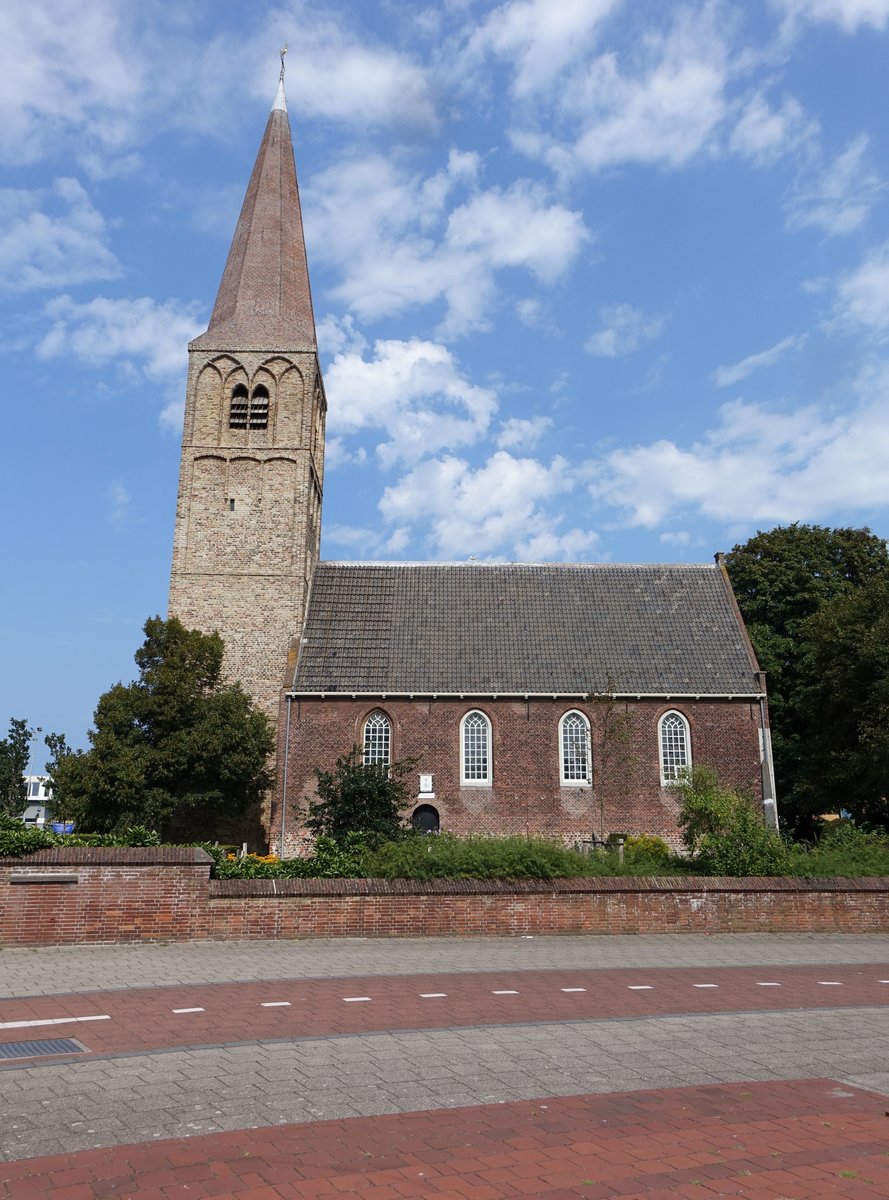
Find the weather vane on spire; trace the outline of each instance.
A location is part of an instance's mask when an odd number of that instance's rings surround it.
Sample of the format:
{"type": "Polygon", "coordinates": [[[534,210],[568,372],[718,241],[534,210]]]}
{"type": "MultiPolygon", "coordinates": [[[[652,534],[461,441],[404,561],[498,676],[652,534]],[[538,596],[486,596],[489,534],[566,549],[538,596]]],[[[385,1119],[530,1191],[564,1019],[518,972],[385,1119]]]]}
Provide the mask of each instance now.
{"type": "Polygon", "coordinates": [[[283,85],[285,74],[285,59],[288,49],[287,43],[280,49],[280,56],[281,66],[280,71],[279,80],[283,85]]]}

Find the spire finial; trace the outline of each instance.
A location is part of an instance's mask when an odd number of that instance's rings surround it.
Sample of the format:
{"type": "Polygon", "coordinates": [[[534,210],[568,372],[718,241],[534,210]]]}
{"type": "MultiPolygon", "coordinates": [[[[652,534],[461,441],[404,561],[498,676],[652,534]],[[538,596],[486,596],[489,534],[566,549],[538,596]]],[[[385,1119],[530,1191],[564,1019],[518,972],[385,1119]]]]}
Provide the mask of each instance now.
{"type": "Polygon", "coordinates": [[[279,83],[276,98],[273,107],[273,111],[277,109],[287,111],[286,101],[284,89],[285,65],[285,58],[288,48],[286,43],[279,52],[281,64],[279,78],[279,83]]]}

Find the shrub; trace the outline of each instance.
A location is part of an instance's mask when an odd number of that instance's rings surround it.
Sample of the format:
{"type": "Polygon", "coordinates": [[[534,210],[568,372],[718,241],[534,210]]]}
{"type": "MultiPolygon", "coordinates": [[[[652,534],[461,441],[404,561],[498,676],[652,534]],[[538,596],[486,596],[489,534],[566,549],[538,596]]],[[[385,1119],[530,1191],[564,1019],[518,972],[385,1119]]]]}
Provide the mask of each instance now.
{"type": "Polygon", "coordinates": [[[762,816],[749,798],[719,784],[715,772],[707,768],[695,768],[675,785],[682,798],[678,819],[686,846],[695,859],[695,865],[708,874],[735,876],[774,875],[785,874],[789,866],[789,853],[780,836],[766,827],[762,816]]]}
{"type": "Polygon", "coordinates": [[[402,833],[402,815],[410,800],[405,780],[418,761],[411,759],[389,764],[363,764],[361,748],[353,746],[351,752],[337,759],[333,772],[316,768],[318,798],[309,805],[308,827],[316,836],[325,836],[344,846],[347,835],[360,832],[367,842],[378,844],[399,838],[402,833]]]}
{"type": "Polygon", "coordinates": [[[652,835],[630,835],[625,839],[624,850],[624,862],[628,867],[646,865],[667,865],[671,858],[671,852],[669,847],[663,839],[652,835]]]}
{"type": "Polygon", "coordinates": [[[560,842],[543,838],[471,836],[462,838],[446,833],[439,835],[410,834],[398,842],[386,844],[365,856],[364,867],[368,876],[388,879],[399,878],[423,879],[442,878],[532,878],[541,879],[615,873],[617,862],[612,856],[588,856],[567,848],[560,842]]]}
{"type": "Polygon", "coordinates": [[[68,835],[56,834],[44,829],[24,825],[17,819],[0,816],[0,857],[19,857],[50,847],[107,846],[134,847],[160,845],[160,840],[156,832],[141,826],[134,826],[118,834],[77,833],[68,835]]]}
{"type": "Polygon", "coordinates": [[[792,847],[789,872],[795,875],[812,878],[823,877],[889,876],[889,836],[881,832],[871,832],[863,830],[850,821],[838,821],[827,826],[817,843],[811,847],[799,845],[792,847]]]}

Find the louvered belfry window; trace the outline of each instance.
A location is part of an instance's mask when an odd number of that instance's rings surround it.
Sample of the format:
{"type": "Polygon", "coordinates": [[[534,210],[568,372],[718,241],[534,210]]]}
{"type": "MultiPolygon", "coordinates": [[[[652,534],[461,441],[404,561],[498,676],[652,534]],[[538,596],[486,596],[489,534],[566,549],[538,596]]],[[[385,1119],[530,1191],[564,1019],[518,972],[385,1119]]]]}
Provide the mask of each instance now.
{"type": "Polygon", "coordinates": [[[390,761],[391,735],[391,724],[387,716],[382,711],[375,711],[369,715],[364,725],[363,758],[364,765],[388,765],[390,761]]]}
{"type": "Polygon", "coordinates": [[[231,429],[245,429],[258,430],[267,428],[269,416],[269,391],[263,384],[255,386],[251,395],[244,384],[238,384],[232,390],[229,425],[231,429]]]}
{"type": "Polygon", "coordinates": [[[238,384],[233,388],[231,399],[229,427],[233,429],[246,429],[248,424],[249,404],[249,398],[247,388],[242,384],[238,384]]]}
{"type": "Polygon", "coordinates": [[[263,385],[258,385],[253,389],[250,406],[249,429],[266,429],[268,425],[269,407],[269,396],[268,389],[263,385]]]}

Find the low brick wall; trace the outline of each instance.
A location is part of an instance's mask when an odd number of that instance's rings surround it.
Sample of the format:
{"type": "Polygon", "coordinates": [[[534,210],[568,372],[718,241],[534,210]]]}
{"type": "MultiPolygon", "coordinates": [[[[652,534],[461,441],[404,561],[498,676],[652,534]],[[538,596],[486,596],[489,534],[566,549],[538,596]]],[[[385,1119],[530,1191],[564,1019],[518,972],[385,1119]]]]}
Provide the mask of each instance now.
{"type": "Polygon", "coordinates": [[[0,946],[72,945],[190,940],[205,935],[210,856],[198,848],[155,847],[141,848],[71,848],[46,849],[20,859],[0,859],[0,946]]]}
{"type": "Polygon", "coordinates": [[[857,933],[889,932],[889,878],[807,880],[698,878],[483,881],[278,880],[210,881],[210,859],[202,850],[169,848],[50,849],[20,860],[0,859],[0,946],[72,945],[166,941],[332,937],[453,936],[596,933],[850,932],[857,933]]]}

